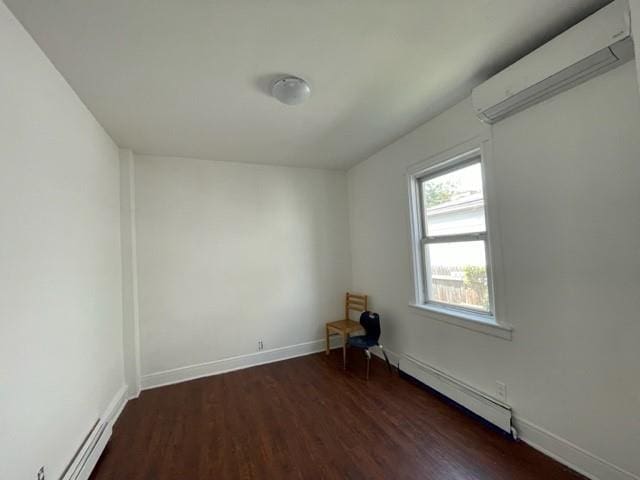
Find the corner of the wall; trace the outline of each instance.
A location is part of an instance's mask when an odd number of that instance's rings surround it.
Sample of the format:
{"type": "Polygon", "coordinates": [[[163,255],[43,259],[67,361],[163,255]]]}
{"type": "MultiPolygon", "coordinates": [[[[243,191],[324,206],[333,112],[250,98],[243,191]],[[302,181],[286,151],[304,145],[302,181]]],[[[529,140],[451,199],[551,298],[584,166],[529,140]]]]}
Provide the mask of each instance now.
{"type": "Polygon", "coordinates": [[[134,154],[131,149],[120,149],[120,170],[121,234],[122,270],[123,324],[123,346],[125,377],[129,387],[127,392],[129,398],[135,398],[139,395],[141,380],[140,340],[139,325],[138,286],[135,193],[135,173],[134,154]]]}
{"type": "Polygon", "coordinates": [[[129,385],[127,389],[127,396],[128,400],[133,400],[137,399],[140,395],[141,391],[141,387],[138,383],[137,385],[129,385]]]}

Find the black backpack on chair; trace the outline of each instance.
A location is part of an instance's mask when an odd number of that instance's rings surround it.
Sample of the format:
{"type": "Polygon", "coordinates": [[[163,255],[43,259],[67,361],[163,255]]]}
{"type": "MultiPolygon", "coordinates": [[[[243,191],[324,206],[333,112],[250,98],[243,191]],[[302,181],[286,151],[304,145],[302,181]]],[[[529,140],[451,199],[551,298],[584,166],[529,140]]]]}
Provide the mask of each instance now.
{"type": "Polygon", "coordinates": [[[369,375],[371,354],[369,349],[373,347],[379,347],[382,351],[388,367],[390,371],[392,371],[389,360],[383,346],[378,342],[381,334],[380,319],[379,314],[371,311],[364,311],[360,316],[360,323],[365,331],[365,335],[354,336],[349,338],[349,344],[350,346],[363,349],[367,358],[367,380],[369,379],[369,375]]]}
{"type": "Polygon", "coordinates": [[[376,342],[371,346],[377,346],[381,332],[380,321],[379,314],[374,312],[366,311],[360,315],[359,323],[364,327],[365,333],[364,337],[373,342],[376,342]]]}

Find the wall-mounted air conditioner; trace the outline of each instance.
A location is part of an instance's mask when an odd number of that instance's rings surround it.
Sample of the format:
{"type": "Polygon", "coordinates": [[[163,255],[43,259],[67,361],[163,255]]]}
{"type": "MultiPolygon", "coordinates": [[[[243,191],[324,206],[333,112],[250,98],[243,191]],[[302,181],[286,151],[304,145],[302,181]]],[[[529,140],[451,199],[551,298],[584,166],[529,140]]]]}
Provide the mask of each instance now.
{"type": "Polygon", "coordinates": [[[604,72],[620,65],[633,58],[633,44],[631,36],[630,14],[628,0],[616,0],[561,34],[477,87],[472,91],[472,102],[478,116],[482,120],[489,123],[494,123],[604,72]]]}

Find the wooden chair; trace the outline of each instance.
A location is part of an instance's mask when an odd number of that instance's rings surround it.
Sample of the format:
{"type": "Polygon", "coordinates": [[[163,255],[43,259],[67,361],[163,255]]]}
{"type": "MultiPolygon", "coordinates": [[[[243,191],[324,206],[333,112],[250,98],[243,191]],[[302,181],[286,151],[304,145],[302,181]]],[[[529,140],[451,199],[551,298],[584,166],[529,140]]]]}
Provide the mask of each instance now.
{"type": "Polygon", "coordinates": [[[326,354],[329,355],[330,351],[330,337],[333,333],[342,335],[343,360],[343,368],[346,369],[346,350],[350,334],[354,332],[359,331],[363,328],[358,321],[355,321],[350,318],[350,312],[353,311],[360,313],[368,310],[368,296],[363,294],[358,294],[347,292],[345,296],[345,315],[344,319],[327,323],[326,326],[326,354]]]}

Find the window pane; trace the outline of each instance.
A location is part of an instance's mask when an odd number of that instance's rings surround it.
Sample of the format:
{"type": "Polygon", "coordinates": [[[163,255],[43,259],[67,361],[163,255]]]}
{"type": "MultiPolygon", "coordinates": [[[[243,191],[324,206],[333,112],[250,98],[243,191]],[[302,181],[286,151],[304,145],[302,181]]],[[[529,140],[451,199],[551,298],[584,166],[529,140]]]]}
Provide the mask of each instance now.
{"type": "Polygon", "coordinates": [[[435,236],[477,232],[482,232],[486,230],[485,219],[481,164],[475,163],[450,172],[422,181],[422,188],[424,211],[426,215],[425,225],[427,236],[435,236]]]}
{"type": "Polygon", "coordinates": [[[485,248],[485,241],[465,241],[450,243],[438,243],[425,245],[427,295],[429,300],[461,307],[470,308],[489,312],[490,310],[485,248]]]}

